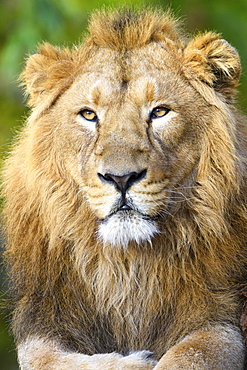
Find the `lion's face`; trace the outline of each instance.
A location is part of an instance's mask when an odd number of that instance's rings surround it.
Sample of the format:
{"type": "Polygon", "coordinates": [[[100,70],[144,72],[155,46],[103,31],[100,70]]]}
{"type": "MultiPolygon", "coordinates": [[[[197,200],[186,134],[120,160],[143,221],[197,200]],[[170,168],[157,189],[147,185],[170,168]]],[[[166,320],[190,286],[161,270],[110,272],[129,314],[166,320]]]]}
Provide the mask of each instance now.
{"type": "MultiPolygon", "coordinates": [[[[159,15],[151,16],[148,11],[139,21],[141,26],[137,26],[136,17],[123,23],[120,17],[109,19],[103,15],[92,20],[90,27],[90,35],[84,44],[73,50],[55,48],[48,44],[41,46],[37,54],[30,57],[21,78],[30,97],[29,102],[34,108],[30,121],[31,134],[28,134],[28,168],[33,167],[33,173],[29,169],[29,184],[44,183],[42,174],[48,178],[43,203],[47,202],[48,193],[51,212],[47,222],[53,220],[54,201],[57,192],[66,200],[67,186],[71,185],[74,191],[79,190],[70,203],[84,205],[85,214],[97,222],[99,237],[107,244],[127,246],[129,242],[149,242],[155,234],[165,232],[167,223],[163,221],[168,217],[178,219],[193,209],[194,215],[202,214],[206,210],[211,219],[224,209],[224,203],[233,184],[230,180],[234,171],[234,150],[231,140],[235,140],[230,107],[234,88],[238,82],[241,68],[238,53],[218,35],[210,32],[196,37],[189,42],[181,37],[175,22],[169,16],[161,20],[159,15]],[[193,206],[187,200],[194,198],[193,206]],[[227,164],[222,171],[222,162],[227,164]]],[[[67,201],[57,205],[59,211],[64,207],[64,214],[72,215],[81,207],[71,207],[67,201]]],[[[75,216],[77,221],[86,215],[75,216]]],[[[196,220],[197,225],[205,222],[196,220]]],[[[59,224],[65,222],[63,216],[59,224]]]]}
{"type": "Polygon", "coordinates": [[[210,117],[208,106],[199,95],[179,74],[176,64],[161,47],[151,44],[140,50],[132,51],[123,57],[116,51],[100,51],[93,63],[89,60],[83,71],[69,89],[58,101],[55,112],[60,112],[59,127],[58,133],[66,167],[78,184],[88,203],[89,207],[98,220],[98,233],[105,243],[117,244],[125,246],[132,240],[138,243],[151,240],[153,235],[162,231],[162,220],[175,211],[176,205],[184,201],[186,196],[183,188],[191,182],[198,159],[201,144],[202,129],[199,117],[210,117]]]}

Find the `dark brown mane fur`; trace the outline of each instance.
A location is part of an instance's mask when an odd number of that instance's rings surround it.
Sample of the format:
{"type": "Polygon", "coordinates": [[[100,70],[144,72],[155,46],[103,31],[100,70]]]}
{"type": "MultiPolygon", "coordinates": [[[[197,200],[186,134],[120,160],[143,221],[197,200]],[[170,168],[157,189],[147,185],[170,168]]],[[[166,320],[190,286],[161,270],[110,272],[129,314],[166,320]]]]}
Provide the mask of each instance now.
{"type": "Polygon", "coordinates": [[[166,16],[157,10],[156,12],[151,12],[148,10],[141,10],[137,11],[122,8],[124,9],[116,10],[110,14],[102,11],[94,13],[91,19],[89,30],[90,32],[90,37],[93,43],[101,47],[105,47],[119,50],[126,49],[139,48],[151,42],[155,42],[164,41],[165,38],[170,40],[178,44],[181,43],[182,32],[180,30],[178,23],[171,14],[167,12],[166,16]]]}

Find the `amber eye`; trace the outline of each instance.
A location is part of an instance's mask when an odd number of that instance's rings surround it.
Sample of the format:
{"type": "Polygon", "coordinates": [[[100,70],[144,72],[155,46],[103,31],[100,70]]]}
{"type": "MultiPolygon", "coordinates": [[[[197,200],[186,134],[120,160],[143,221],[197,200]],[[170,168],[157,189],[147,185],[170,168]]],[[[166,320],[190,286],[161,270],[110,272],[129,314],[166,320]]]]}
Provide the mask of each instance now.
{"type": "Polygon", "coordinates": [[[153,119],[159,118],[164,116],[168,113],[169,113],[170,110],[168,108],[164,107],[157,107],[155,108],[151,111],[150,118],[153,119]]]}
{"type": "Polygon", "coordinates": [[[91,110],[87,109],[84,109],[79,112],[79,114],[80,116],[89,121],[96,122],[98,121],[98,118],[95,112],[91,110]]]}

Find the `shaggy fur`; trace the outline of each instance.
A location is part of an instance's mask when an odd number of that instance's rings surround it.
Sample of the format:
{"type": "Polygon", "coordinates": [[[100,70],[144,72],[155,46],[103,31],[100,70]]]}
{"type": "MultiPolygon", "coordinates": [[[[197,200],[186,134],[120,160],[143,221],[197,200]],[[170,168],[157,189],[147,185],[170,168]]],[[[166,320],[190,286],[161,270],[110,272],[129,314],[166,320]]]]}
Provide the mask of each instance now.
{"type": "Polygon", "coordinates": [[[13,330],[19,350],[19,360],[23,369],[151,369],[243,369],[245,352],[238,326],[241,304],[240,292],[246,280],[247,251],[246,246],[247,219],[246,212],[246,153],[244,119],[234,106],[234,90],[240,77],[240,62],[236,50],[214,33],[206,33],[187,41],[177,22],[169,15],[145,10],[134,12],[121,10],[110,13],[99,12],[92,16],[90,34],[83,44],[72,50],[61,50],[48,44],[41,45],[36,54],[29,58],[22,77],[32,111],[6,163],[4,173],[5,216],[8,239],[7,257],[13,289],[13,330]],[[131,174],[126,193],[120,190],[110,175],[116,179],[131,174]],[[166,108],[165,114],[159,118],[152,115],[156,107],[166,108]],[[85,110],[96,113],[95,119],[87,120],[83,115],[85,110]],[[146,350],[154,352],[157,365],[146,350]]]}

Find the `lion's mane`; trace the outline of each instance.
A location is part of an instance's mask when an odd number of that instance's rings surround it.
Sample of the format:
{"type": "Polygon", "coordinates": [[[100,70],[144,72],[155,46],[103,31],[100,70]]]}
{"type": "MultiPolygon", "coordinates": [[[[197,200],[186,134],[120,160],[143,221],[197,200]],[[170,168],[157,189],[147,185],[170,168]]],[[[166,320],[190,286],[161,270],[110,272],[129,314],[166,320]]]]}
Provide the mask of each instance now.
{"type": "MultiPolygon", "coordinates": [[[[235,51],[216,34],[208,33],[190,41],[185,38],[177,22],[169,15],[163,16],[145,11],[134,16],[129,13],[97,14],[91,19],[90,34],[83,45],[71,51],[58,49],[46,44],[40,46],[37,54],[30,58],[22,77],[30,97],[29,104],[34,107],[27,124],[19,136],[5,165],[4,174],[4,213],[8,243],[6,255],[10,268],[15,308],[13,326],[17,342],[28,334],[58,335],[65,347],[91,354],[111,349],[123,352],[148,347],[159,355],[189,332],[198,328],[204,322],[226,320],[237,324],[240,304],[238,296],[246,276],[247,251],[246,246],[247,219],[246,206],[246,150],[244,140],[246,135],[242,117],[234,106],[233,89],[239,80],[240,66],[235,56],[235,51]],[[139,48],[152,42],[161,43],[181,66],[179,71],[208,103],[208,107],[213,110],[213,120],[210,125],[206,121],[201,133],[204,142],[200,149],[198,165],[177,191],[181,197],[171,215],[166,216],[162,232],[154,237],[151,244],[137,245],[133,242],[125,249],[104,245],[97,236],[97,220],[75,180],[66,169],[58,147],[52,121],[47,120],[46,111],[56,109],[56,102],[80,74],[81,66],[101,48],[123,51],[139,48]],[[165,337],[160,338],[159,332],[166,332],[165,337]]],[[[64,151],[72,155],[70,144],[64,138],[64,151]]]]}

